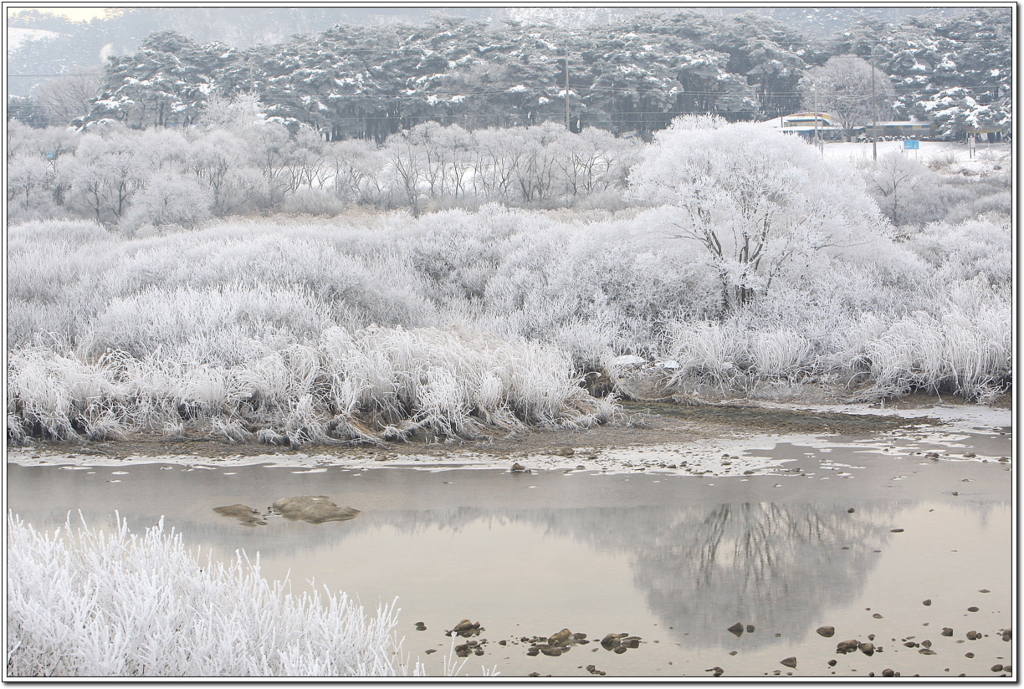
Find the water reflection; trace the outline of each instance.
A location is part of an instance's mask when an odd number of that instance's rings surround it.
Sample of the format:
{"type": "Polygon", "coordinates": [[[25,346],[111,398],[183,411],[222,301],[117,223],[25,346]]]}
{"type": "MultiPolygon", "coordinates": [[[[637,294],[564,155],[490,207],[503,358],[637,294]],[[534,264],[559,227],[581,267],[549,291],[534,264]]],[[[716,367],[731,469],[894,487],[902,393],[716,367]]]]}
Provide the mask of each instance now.
{"type": "MultiPolygon", "coordinates": [[[[773,633],[784,632],[788,642],[810,633],[812,623],[826,611],[844,606],[860,595],[881,551],[888,546],[894,519],[915,501],[771,502],[745,501],[702,501],[692,482],[680,482],[664,505],[602,506],[622,496],[599,493],[610,485],[605,477],[585,478],[569,487],[589,496],[590,506],[560,507],[557,500],[529,508],[480,506],[458,505],[468,494],[481,495],[476,485],[467,493],[451,491],[435,476],[421,472],[393,473],[382,484],[353,490],[350,479],[321,477],[318,488],[362,509],[346,512],[346,520],[316,524],[273,518],[257,528],[248,528],[213,511],[217,505],[239,508],[233,516],[265,518],[256,508],[297,491],[288,476],[268,485],[260,469],[248,469],[252,481],[229,484],[211,474],[202,482],[174,472],[151,471],[160,481],[140,480],[147,472],[133,469],[134,486],[109,486],[101,476],[86,477],[49,468],[11,468],[8,476],[14,487],[9,506],[36,527],[62,525],[67,511],[83,505],[90,523],[112,522],[115,507],[137,532],[166,515],[166,523],[185,534],[186,543],[214,548],[220,556],[230,558],[237,549],[287,563],[313,559],[359,537],[383,538],[410,537],[425,542],[483,528],[500,544],[506,525],[526,525],[538,535],[531,556],[542,560],[571,540],[628,562],[637,589],[668,635],[691,646],[709,647],[739,643],[726,629],[737,621],[758,629],[741,640],[747,649],[778,642],[773,633]],[[429,494],[428,507],[389,510],[386,504],[413,503],[429,494]],[[167,479],[178,487],[168,498],[167,479]]],[[[498,485],[496,497],[504,490],[501,476],[459,477],[456,484],[498,485]]],[[[988,513],[994,504],[990,499],[961,504],[962,509],[988,513]]],[[[340,509],[324,495],[316,507],[340,509]]],[[[293,582],[302,582],[307,576],[297,568],[292,571],[293,582]]],[[[575,574],[579,587],[587,587],[589,577],[575,574]]],[[[401,596],[403,581],[393,580],[394,593],[401,596]]]]}
{"type": "Polygon", "coordinates": [[[745,644],[758,646],[776,639],[770,632],[806,633],[809,622],[826,609],[841,606],[858,596],[878,556],[872,551],[884,549],[889,537],[889,521],[899,507],[861,506],[850,514],[844,505],[743,503],[689,508],[640,510],[629,519],[619,519],[612,530],[583,514],[581,522],[572,518],[561,527],[592,541],[596,547],[615,548],[630,555],[637,588],[643,591],[650,608],[667,626],[674,626],[677,638],[690,631],[689,645],[711,646],[735,640],[726,629],[737,621],[760,630],[745,644]]]}

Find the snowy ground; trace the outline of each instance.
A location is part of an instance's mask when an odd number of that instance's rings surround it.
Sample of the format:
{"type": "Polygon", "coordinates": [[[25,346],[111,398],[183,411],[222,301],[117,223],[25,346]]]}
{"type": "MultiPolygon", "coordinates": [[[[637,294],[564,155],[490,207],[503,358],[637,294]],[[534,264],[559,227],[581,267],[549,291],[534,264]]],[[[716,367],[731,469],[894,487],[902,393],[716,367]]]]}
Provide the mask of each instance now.
{"type": "Polygon", "coordinates": [[[17,50],[21,44],[28,40],[48,38],[58,38],[66,35],[50,30],[21,28],[15,27],[11,27],[7,29],[7,52],[11,53],[17,50]]]}
{"type": "MultiPolygon", "coordinates": [[[[785,465],[796,458],[773,458],[747,451],[753,447],[773,447],[784,443],[824,448],[850,444],[833,435],[745,432],[736,430],[710,438],[673,443],[645,442],[643,432],[636,433],[634,442],[617,446],[588,446],[585,442],[564,446],[557,443],[540,450],[490,452],[461,446],[442,453],[416,453],[404,445],[398,453],[385,448],[352,449],[341,454],[310,452],[206,457],[200,454],[155,456],[132,455],[117,457],[95,454],[50,452],[36,448],[9,448],[8,461],[23,466],[62,466],[70,470],[154,463],[183,466],[188,470],[212,470],[259,464],[291,468],[296,473],[326,472],[328,466],[342,466],[353,469],[376,469],[386,467],[418,468],[430,471],[510,468],[514,462],[531,471],[581,471],[611,473],[647,472],[715,477],[767,475],[789,472],[785,465]]],[[[861,405],[813,406],[803,405],[769,405],[781,409],[915,418],[925,416],[942,421],[938,426],[908,427],[896,432],[880,433],[853,441],[862,450],[885,452],[894,441],[903,446],[904,453],[924,455],[934,445],[944,447],[939,459],[998,461],[1000,453],[982,452],[967,458],[957,449],[962,441],[977,434],[993,436],[1012,423],[1010,410],[977,405],[959,406],[936,405],[910,410],[879,409],[861,405]]]]}
{"type": "MultiPolygon", "coordinates": [[[[978,142],[973,159],[970,155],[967,145],[962,142],[943,142],[921,141],[919,150],[907,150],[904,154],[924,164],[936,161],[945,161],[954,156],[956,162],[950,166],[950,172],[959,173],[962,168],[978,172],[991,170],[993,165],[1001,165],[1002,169],[1008,171],[1011,158],[1011,144],[1005,143],[991,144],[978,142]]],[[[846,158],[854,161],[872,159],[872,143],[842,142],[840,143],[825,143],[824,148],[825,156],[831,158],[846,158]]],[[[879,156],[895,151],[904,151],[904,141],[878,141],[877,152],[879,156]]]]}

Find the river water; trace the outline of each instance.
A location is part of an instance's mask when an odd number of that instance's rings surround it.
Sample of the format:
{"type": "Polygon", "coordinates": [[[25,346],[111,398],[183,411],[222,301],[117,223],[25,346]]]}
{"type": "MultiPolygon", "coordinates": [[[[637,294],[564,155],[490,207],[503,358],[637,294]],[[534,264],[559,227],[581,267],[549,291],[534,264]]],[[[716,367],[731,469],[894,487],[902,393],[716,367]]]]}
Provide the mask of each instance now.
{"type": "Polygon", "coordinates": [[[92,524],[112,524],[115,509],[138,532],[162,517],[192,545],[227,561],[240,549],[259,555],[264,577],[290,580],[297,591],[315,584],[350,593],[370,609],[397,597],[403,649],[437,675],[451,644],[445,633],[465,617],[481,624],[482,656],[470,655],[462,673],[473,675],[494,667],[503,675],[590,676],[587,665],[616,677],[708,677],[717,666],[725,677],[770,675],[858,677],[890,669],[904,676],[997,676],[990,667],[1014,662],[1000,631],[1011,626],[1012,560],[1011,479],[1009,433],[986,432],[956,436],[955,458],[928,459],[928,448],[950,449],[934,438],[927,443],[891,438],[788,438],[747,446],[745,455],[781,461],[783,469],[764,475],[697,476],[671,471],[618,472],[547,470],[519,474],[496,468],[406,468],[247,466],[153,463],[118,466],[8,466],[7,508],[39,529],[63,525],[70,511],[92,524]],[[317,525],[270,516],[265,526],[252,527],[213,512],[215,507],[242,503],[264,512],[276,499],[319,494],[362,511],[354,520],[317,525]],[[523,637],[550,636],[564,628],[586,634],[590,643],[576,645],[560,656],[530,655],[523,637]],[[608,633],[627,633],[641,638],[639,646],[617,654],[597,643],[608,633]],[[871,636],[880,653],[837,655],[837,642],[871,636]],[[934,656],[903,645],[929,640],[934,656]],[[737,622],[754,627],[738,636],[727,629],[737,622]],[[836,628],[832,639],[815,633],[822,624],[836,628]],[[967,640],[967,631],[981,632],[981,639],[967,640]],[[795,656],[796,668],[779,663],[795,656]]]}

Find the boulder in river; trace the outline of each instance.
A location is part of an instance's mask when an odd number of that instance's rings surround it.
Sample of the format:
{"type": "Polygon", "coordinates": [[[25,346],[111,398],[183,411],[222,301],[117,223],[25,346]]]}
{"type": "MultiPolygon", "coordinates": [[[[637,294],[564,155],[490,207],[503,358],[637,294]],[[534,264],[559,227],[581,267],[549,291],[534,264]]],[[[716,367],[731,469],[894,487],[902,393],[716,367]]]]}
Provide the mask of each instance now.
{"type": "Polygon", "coordinates": [[[305,521],[312,524],[319,524],[331,521],[344,521],[353,519],[361,512],[351,507],[339,507],[326,496],[298,496],[300,497],[284,498],[274,502],[272,506],[273,510],[285,518],[292,521],[305,521]]]}
{"type": "Polygon", "coordinates": [[[796,657],[788,657],[780,661],[780,664],[795,669],[797,666],[797,661],[796,657]]]}
{"type": "Polygon", "coordinates": [[[215,507],[213,511],[221,516],[232,517],[236,518],[243,526],[254,527],[267,524],[267,522],[261,518],[258,510],[242,504],[234,504],[234,505],[215,507]]]}
{"type": "Polygon", "coordinates": [[[728,628],[727,630],[735,635],[735,636],[740,637],[744,630],[744,626],[739,622],[738,622],[728,628]]]}
{"type": "Polygon", "coordinates": [[[826,638],[831,638],[835,634],[835,630],[833,626],[829,625],[820,626],[816,631],[818,634],[826,638]]]}
{"type": "Polygon", "coordinates": [[[850,653],[859,649],[860,642],[855,639],[842,641],[837,644],[836,652],[842,654],[850,653]]]}
{"type": "Polygon", "coordinates": [[[446,635],[453,636],[457,634],[464,637],[468,637],[478,635],[482,629],[479,622],[475,622],[475,623],[468,619],[463,619],[453,627],[446,635]]]}
{"type": "Polygon", "coordinates": [[[609,650],[619,646],[621,642],[618,634],[610,633],[603,638],[600,643],[605,648],[609,650]]]}
{"type": "Polygon", "coordinates": [[[571,640],[576,640],[573,634],[568,628],[563,628],[562,630],[554,634],[548,638],[548,644],[555,646],[559,646],[567,644],[571,638],[571,640]]]}

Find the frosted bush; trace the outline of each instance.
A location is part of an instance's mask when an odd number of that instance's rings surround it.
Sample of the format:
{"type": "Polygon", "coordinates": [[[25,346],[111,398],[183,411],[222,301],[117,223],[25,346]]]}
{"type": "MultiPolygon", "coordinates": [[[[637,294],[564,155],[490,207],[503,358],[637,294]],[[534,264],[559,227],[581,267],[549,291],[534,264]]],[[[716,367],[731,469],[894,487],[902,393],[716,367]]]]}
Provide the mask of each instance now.
{"type": "Polygon", "coordinates": [[[688,376],[707,377],[716,381],[720,381],[738,372],[738,369],[748,365],[749,358],[745,333],[734,323],[730,325],[713,322],[681,322],[672,324],[672,338],[669,347],[669,355],[679,363],[680,368],[675,375],[676,379],[688,376]]]}
{"type": "Polygon", "coordinates": [[[41,534],[12,514],[7,523],[7,675],[13,677],[56,676],[113,677],[391,676],[423,673],[419,662],[410,668],[396,635],[397,607],[383,604],[370,616],[344,593],[291,594],[289,581],[269,583],[261,576],[258,555],[254,563],[242,552],[227,566],[208,555],[205,562],[185,548],[180,534],[164,531],[163,520],[140,535],[129,532],[127,522],[119,520],[110,532],[85,526],[41,534]]]}
{"type": "Polygon", "coordinates": [[[242,440],[252,436],[297,447],[310,443],[379,442],[382,437],[400,439],[420,430],[433,437],[476,438],[487,432],[515,430],[525,424],[580,428],[611,419],[612,401],[594,399],[580,387],[569,356],[554,347],[526,341],[503,341],[489,335],[460,330],[370,328],[351,335],[339,327],[326,328],[317,344],[294,344],[229,365],[151,356],[139,359],[117,349],[91,363],[38,348],[14,351],[9,363],[8,413],[17,416],[20,426],[38,435],[66,439],[84,433],[96,437],[112,437],[151,428],[178,435],[182,421],[215,437],[242,440]]]}

